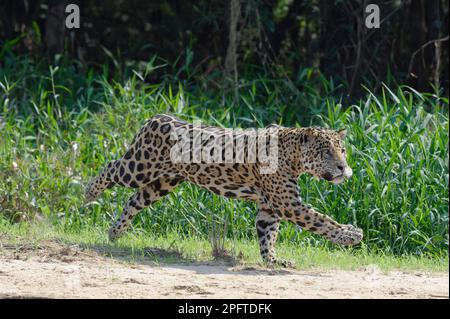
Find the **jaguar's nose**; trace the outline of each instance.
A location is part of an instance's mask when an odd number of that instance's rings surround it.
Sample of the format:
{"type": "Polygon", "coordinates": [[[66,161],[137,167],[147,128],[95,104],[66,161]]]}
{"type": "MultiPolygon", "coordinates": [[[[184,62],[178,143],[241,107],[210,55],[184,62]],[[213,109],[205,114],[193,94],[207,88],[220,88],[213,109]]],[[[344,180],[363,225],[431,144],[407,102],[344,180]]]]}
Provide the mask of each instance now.
{"type": "Polygon", "coordinates": [[[353,173],[352,169],[351,168],[347,166],[343,171],[343,174],[345,178],[350,179],[352,177],[353,173]]]}

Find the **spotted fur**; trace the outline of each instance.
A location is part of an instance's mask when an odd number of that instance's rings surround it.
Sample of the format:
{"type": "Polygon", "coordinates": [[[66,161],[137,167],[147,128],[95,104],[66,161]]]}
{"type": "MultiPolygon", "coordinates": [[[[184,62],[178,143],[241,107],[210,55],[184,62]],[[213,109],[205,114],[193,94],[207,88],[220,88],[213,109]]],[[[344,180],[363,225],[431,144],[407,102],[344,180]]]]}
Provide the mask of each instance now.
{"type": "Polygon", "coordinates": [[[342,245],[355,245],[363,239],[362,230],[351,225],[340,224],[326,215],[321,214],[301,200],[297,180],[299,174],[306,173],[334,183],[339,183],[352,176],[352,171],[347,165],[344,143],[345,131],[338,132],[318,127],[298,128],[279,127],[278,168],[273,174],[262,174],[260,170],[261,163],[173,163],[169,154],[175,142],[169,135],[173,130],[183,128],[191,136],[196,129],[222,136],[230,134],[230,130],[211,127],[196,128],[191,124],[167,115],[157,115],[145,123],[122,158],[109,163],[99,176],[93,179],[86,188],[86,201],[92,201],[105,189],[118,185],[136,189],[136,193],[131,196],[124,208],[121,217],[110,229],[109,236],[111,241],[122,235],[130,225],[135,215],[142,209],[151,205],[185,181],[196,184],[224,197],[243,199],[256,202],[259,208],[256,218],[256,228],[259,240],[261,257],[269,264],[284,263],[277,260],[274,248],[280,221],[289,220],[304,229],[323,236],[333,242],[342,245]]]}

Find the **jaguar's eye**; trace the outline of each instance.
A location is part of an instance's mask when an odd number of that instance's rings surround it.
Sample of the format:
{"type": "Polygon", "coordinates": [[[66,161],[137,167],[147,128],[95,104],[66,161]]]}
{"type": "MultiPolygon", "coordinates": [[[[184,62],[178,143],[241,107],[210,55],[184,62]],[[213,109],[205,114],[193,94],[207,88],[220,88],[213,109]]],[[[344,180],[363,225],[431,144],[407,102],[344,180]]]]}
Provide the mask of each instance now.
{"type": "Polygon", "coordinates": [[[331,151],[329,150],[328,149],[325,153],[324,157],[327,159],[331,159],[332,155],[331,151]]]}

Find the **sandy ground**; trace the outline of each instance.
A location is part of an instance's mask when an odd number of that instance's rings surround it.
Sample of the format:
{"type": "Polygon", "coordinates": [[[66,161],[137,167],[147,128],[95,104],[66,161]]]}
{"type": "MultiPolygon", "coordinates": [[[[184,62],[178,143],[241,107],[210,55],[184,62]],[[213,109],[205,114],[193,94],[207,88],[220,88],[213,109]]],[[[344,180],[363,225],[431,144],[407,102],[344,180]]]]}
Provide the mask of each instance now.
{"type": "Polygon", "coordinates": [[[66,246],[54,243],[48,243],[33,247],[3,245],[0,249],[0,298],[234,298],[449,298],[449,278],[448,273],[437,274],[394,272],[385,275],[374,266],[360,271],[276,270],[219,264],[181,264],[159,265],[144,260],[131,262],[115,257],[106,257],[98,252],[73,246],[66,246]]]}

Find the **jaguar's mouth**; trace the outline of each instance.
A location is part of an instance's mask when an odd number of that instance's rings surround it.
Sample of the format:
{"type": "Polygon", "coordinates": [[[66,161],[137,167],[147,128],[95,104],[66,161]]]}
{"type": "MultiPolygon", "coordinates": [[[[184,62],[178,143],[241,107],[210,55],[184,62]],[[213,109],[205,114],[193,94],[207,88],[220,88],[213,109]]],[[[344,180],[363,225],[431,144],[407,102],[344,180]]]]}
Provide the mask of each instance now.
{"type": "Polygon", "coordinates": [[[326,180],[328,181],[332,181],[334,178],[333,174],[329,172],[327,172],[323,174],[322,175],[321,177],[326,180]]]}
{"type": "Polygon", "coordinates": [[[343,174],[336,176],[329,182],[335,183],[333,184],[338,184],[344,182],[345,178],[343,174]]]}
{"type": "Polygon", "coordinates": [[[322,174],[322,178],[325,179],[325,180],[333,183],[336,184],[342,183],[345,179],[345,178],[344,174],[337,175],[333,175],[333,174],[329,172],[322,174]]]}

